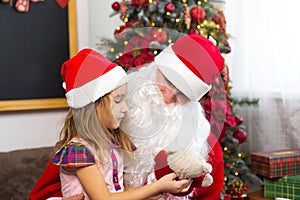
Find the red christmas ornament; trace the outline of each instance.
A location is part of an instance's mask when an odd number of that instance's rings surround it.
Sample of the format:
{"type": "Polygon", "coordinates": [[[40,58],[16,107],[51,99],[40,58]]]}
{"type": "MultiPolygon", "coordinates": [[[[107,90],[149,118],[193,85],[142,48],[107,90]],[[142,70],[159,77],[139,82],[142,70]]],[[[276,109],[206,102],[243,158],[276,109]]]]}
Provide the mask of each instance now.
{"type": "Polygon", "coordinates": [[[175,9],[175,7],[173,3],[169,2],[167,3],[166,3],[164,8],[165,12],[173,12],[175,9]]]}
{"type": "Polygon", "coordinates": [[[112,5],[112,9],[116,11],[119,11],[121,6],[119,2],[114,2],[112,5]]]}
{"type": "Polygon", "coordinates": [[[212,19],[214,22],[220,26],[220,30],[223,32],[226,32],[226,22],[223,12],[220,10],[218,10],[216,14],[212,19]]]}
{"type": "Polygon", "coordinates": [[[201,6],[195,6],[197,7],[193,7],[190,11],[190,15],[192,19],[192,21],[199,23],[203,21],[206,15],[206,14],[204,10],[201,6]]]}
{"type": "Polygon", "coordinates": [[[243,190],[243,191],[247,192],[248,190],[248,185],[244,184],[242,188],[243,190]]]}
{"type": "Polygon", "coordinates": [[[247,137],[247,133],[241,129],[238,129],[234,131],[233,136],[234,138],[238,140],[240,144],[246,141],[247,137]]]}
{"type": "Polygon", "coordinates": [[[153,35],[153,36],[157,42],[164,43],[167,41],[167,36],[166,32],[161,29],[154,29],[152,33],[153,35]]]}
{"type": "Polygon", "coordinates": [[[239,125],[243,123],[243,118],[240,116],[235,116],[236,125],[239,125]]]}
{"type": "Polygon", "coordinates": [[[226,168],[230,168],[231,164],[230,163],[226,163],[225,166],[226,168]]]}
{"type": "Polygon", "coordinates": [[[231,46],[230,48],[229,44],[225,44],[223,51],[226,55],[227,54],[231,52],[231,46]]]}
{"type": "Polygon", "coordinates": [[[199,33],[198,29],[192,28],[194,29],[190,29],[188,32],[189,35],[195,34],[199,34],[199,33]]]}
{"type": "Polygon", "coordinates": [[[242,196],[243,192],[240,188],[237,192],[237,196],[240,196],[238,197],[242,196]]]}

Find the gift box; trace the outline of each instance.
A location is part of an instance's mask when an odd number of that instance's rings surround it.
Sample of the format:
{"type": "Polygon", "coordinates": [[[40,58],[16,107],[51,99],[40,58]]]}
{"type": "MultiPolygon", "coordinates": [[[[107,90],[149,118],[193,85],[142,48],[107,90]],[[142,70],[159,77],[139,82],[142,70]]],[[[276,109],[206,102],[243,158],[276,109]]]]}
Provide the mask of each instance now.
{"type": "Polygon", "coordinates": [[[259,175],[270,178],[277,178],[285,176],[290,176],[300,174],[300,149],[293,149],[289,150],[283,150],[277,151],[250,153],[251,163],[251,169],[253,173],[259,175]]]}
{"type": "Polygon", "coordinates": [[[264,177],[264,196],[268,198],[274,198],[278,197],[291,199],[294,200],[299,200],[300,198],[300,175],[296,175],[294,176],[287,176],[280,178],[274,178],[272,179],[264,177]]]}

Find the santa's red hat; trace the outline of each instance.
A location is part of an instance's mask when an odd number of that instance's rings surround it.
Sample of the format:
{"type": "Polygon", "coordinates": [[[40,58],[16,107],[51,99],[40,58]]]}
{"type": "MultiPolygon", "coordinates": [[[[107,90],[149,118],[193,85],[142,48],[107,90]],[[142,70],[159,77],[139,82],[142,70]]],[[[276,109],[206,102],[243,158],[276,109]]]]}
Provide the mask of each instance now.
{"type": "Polygon", "coordinates": [[[91,49],[83,49],[76,55],[69,60],[63,63],[61,70],[62,77],[66,91],[66,95],[67,101],[69,106],[73,108],[81,108],[97,100],[101,97],[115,89],[123,84],[127,81],[126,77],[126,73],[123,68],[113,63],[108,60],[101,54],[91,49]]]}
{"type": "Polygon", "coordinates": [[[224,59],[219,50],[211,41],[202,36],[197,34],[181,36],[175,43],[170,45],[155,57],[155,61],[158,65],[159,69],[163,74],[171,83],[191,100],[198,100],[211,89],[211,84],[222,71],[224,64],[224,59]]]}

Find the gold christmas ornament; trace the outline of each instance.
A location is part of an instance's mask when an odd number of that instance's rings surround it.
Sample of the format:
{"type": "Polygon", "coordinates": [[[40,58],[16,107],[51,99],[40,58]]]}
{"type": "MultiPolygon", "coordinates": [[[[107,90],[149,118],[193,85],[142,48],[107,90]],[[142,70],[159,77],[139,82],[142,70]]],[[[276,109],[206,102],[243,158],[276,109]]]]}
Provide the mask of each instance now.
{"type": "Polygon", "coordinates": [[[210,36],[212,36],[216,41],[218,38],[218,34],[216,30],[214,30],[210,32],[210,36]]]}
{"type": "Polygon", "coordinates": [[[142,53],[143,52],[139,49],[134,49],[132,53],[133,57],[135,57],[135,58],[140,56],[142,53]]]}
{"type": "Polygon", "coordinates": [[[207,38],[208,36],[208,34],[207,29],[203,28],[199,28],[201,29],[199,30],[201,35],[207,38]]]}

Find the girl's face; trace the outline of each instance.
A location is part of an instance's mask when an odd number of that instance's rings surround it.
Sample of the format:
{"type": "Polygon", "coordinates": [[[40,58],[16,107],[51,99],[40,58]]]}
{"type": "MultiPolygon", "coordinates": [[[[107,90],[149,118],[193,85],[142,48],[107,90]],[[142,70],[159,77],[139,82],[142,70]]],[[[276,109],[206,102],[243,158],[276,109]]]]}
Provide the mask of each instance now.
{"type": "Polygon", "coordinates": [[[126,112],[128,111],[128,107],[125,101],[125,98],[127,94],[127,90],[128,88],[127,84],[125,84],[121,86],[112,91],[110,95],[111,104],[111,108],[113,117],[112,123],[110,124],[108,128],[113,129],[117,129],[119,126],[121,121],[125,116],[126,112]]]}

